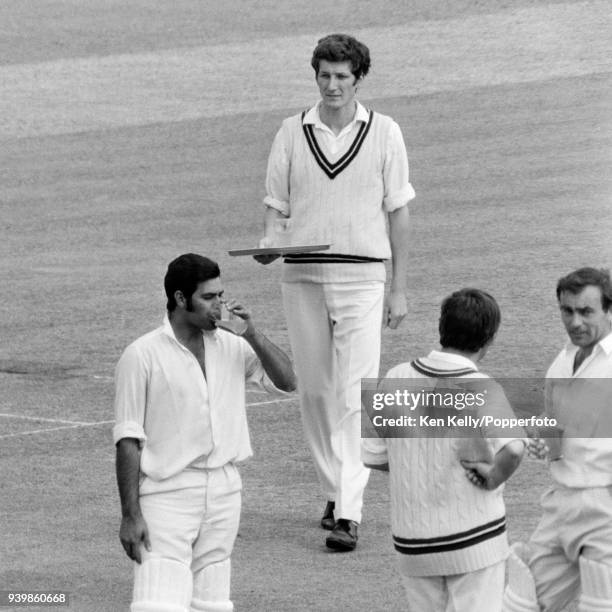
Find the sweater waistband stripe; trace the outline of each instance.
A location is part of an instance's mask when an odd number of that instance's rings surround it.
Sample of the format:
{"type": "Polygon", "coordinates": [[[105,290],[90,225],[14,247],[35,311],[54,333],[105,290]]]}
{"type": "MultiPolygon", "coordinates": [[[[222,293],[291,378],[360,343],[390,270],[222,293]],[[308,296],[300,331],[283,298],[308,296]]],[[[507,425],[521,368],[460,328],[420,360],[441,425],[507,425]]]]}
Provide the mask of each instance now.
{"type": "MultiPolygon", "coordinates": [[[[481,531],[475,534],[468,536],[455,538],[451,540],[439,540],[436,545],[448,544],[452,544],[461,542],[466,541],[493,531],[495,531],[501,527],[505,527],[505,525],[499,525],[486,530],[481,531]]],[[[425,544],[404,543],[400,543],[401,538],[394,537],[394,542],[400,546],[407,549],[418,548],[425,544]]]]}
{"type": "Polygon", "coordinates": [[[284,257],[284,262],[289,264],[304,263],[365,263],[380,262],[384,261],[383,259],[365,256],[330,253],[300,253],[296,254],[289,254],[284,257]]]}
{"type": "Polygon", "coordinates": [[[484,541],[497,537],[506,531],[506,527],[505,523],[495,528],[468,538],[442,544],[424,545],[413,547],[398,543],[398,538],[393,537],[395,550],[403,554],[410,555],[415,555],[437,553],[447,552],[467,548],[478,544],[484,541]]]}
{"type": "Polygon", "coordinates": [[[409,364],[417,371],[422,374],[431,377],[445,378],[448,377],[458,377],[477,372],[476,368],[468,368],[470,367],[452,370],[444,370],[425,365],[423,362],[418,359],[413,361],[409,364]]]}
{"type": "Polygon", "coordinates": [[[417,538],[410,539],[393,536],[394,540],[400,544],[411,545],[429,544],[447,542],[471,536],[495,527],[505,525],[506,517],[502,516],[502,517],[462,532],[458,532],[444,536],[423,539],[417,538]]]}

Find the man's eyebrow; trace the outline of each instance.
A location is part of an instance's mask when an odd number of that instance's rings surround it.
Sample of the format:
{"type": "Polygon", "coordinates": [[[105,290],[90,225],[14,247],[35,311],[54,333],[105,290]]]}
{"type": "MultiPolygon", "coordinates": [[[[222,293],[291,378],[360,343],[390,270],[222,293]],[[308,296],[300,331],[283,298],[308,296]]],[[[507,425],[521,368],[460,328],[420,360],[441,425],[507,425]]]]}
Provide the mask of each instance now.
{"type": "Polygon", "coordinates": [[[572,312],[577,312],[581,314],[588,312],[590,312],[594,310],[591,306],[577,307],[573,307],[568,305],[560,305],[560,309],[565,311],[572,312]]]}

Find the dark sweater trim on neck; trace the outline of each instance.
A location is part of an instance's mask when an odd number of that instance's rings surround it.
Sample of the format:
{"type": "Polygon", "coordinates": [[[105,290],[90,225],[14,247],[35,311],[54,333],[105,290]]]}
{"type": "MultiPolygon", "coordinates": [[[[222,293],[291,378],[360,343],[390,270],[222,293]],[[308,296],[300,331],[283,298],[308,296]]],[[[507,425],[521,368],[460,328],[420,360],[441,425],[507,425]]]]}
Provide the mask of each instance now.
{"type": "Polygon", "coordinates": [[[333,163],[328,160],[317,142],[312,124],[304,124],[303,121],[306,111],[302,112],[302,125],[305,136],[310,149],[317,163],[331,181],[346,168],[348,167],[358,154],[361,147],[371,127],[375,113],[372,110],[368,110],[369,116],[367,122],[362,122],[357,134],[348,150],[340,159],[333,163]]]}

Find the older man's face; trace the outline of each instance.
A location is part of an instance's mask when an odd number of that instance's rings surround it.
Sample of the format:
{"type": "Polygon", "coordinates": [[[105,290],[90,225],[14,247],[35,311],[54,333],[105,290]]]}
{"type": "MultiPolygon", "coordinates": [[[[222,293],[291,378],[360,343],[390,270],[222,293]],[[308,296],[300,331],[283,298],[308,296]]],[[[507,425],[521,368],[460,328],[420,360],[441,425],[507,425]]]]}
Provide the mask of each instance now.
{"type": "Polygon", "coordinates": [[[596,286],[588,285],[579,293],[575,294],[565,291],[560,293],[559,306],[563,323],[570,339],[573,344],[584,349],[592,348],[596,344],[611,331],[611,325],[609,313],[603,309],[601,289],[596,286]]]}

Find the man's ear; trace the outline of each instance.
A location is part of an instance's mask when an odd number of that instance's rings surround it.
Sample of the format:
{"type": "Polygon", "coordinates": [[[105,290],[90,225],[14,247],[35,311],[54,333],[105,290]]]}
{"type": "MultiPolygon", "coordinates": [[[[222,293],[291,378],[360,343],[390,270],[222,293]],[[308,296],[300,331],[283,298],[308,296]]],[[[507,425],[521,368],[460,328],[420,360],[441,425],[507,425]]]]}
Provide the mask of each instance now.
{"type": "Polygon", "coordinates": [[[477,362],[480,362],[486,355],[489,349],[492,345],[494,343],[495,337],[493,337],[480,349],[478,353],[477,362]]]}
{"type": "Polygon", "coordinates": [[[174,298],[178,307],[185,308],[186,306],[186,300],[182,291],[178,290],[177,289],[174,293],[174,298]]]}

